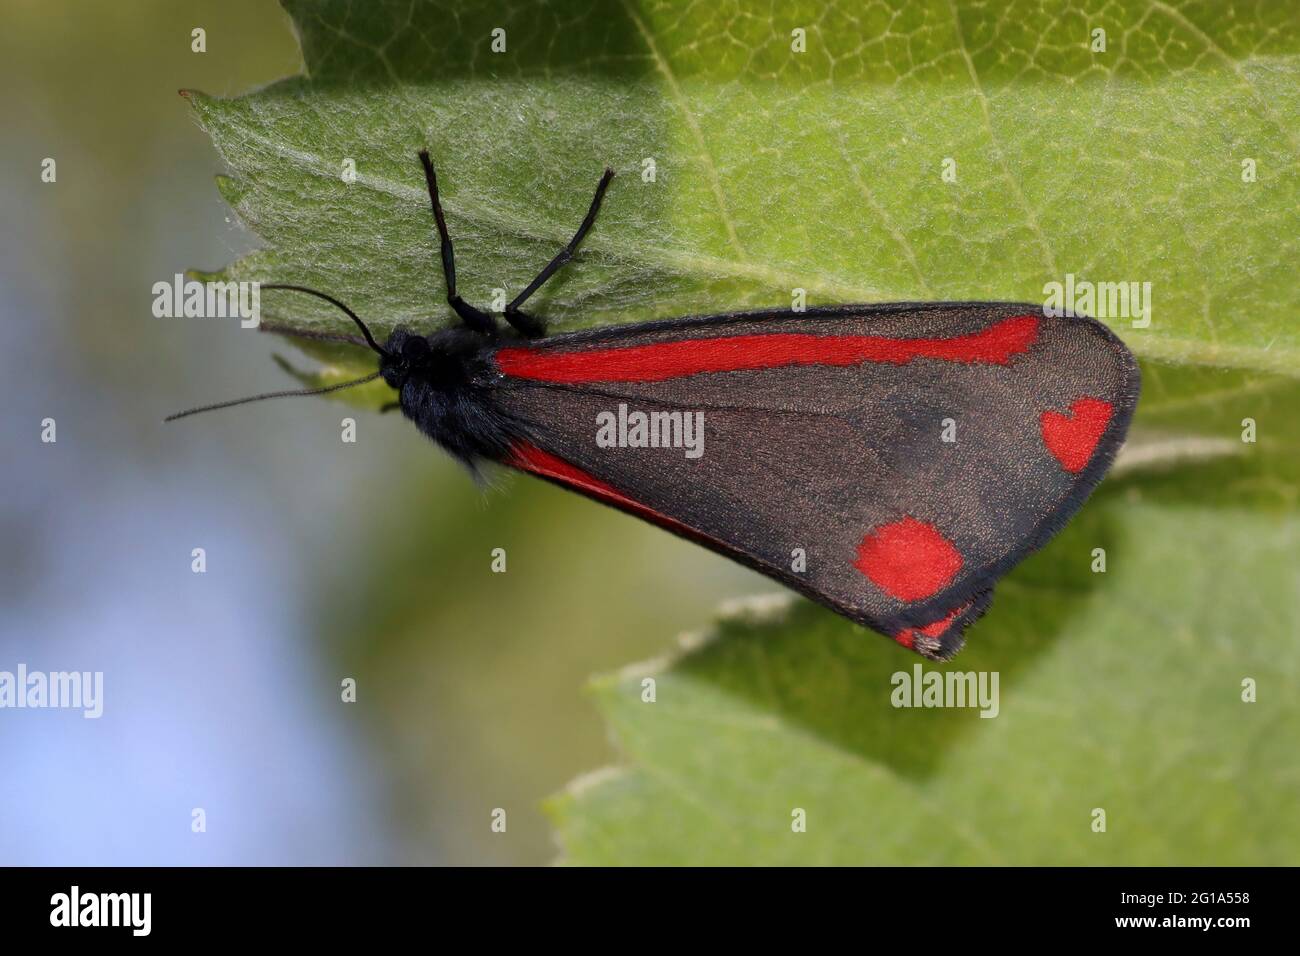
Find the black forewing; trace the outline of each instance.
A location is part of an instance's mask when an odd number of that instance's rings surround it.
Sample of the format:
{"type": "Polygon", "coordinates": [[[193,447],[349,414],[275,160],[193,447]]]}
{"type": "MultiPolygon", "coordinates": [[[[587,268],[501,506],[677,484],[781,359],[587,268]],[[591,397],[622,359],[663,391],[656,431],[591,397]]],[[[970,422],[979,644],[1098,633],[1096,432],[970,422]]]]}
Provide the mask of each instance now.
{"type": "Polygon", "coordinates": [[[980,334],[1012,316],[1037,316],[1035,341],[1003,365],[925,358],[834,367],[816,364],[690,374],[659,381],[545,382],[502,374],[495,395],[503,410],[526,425],[537,447],[637,504],[633,508],[600,492],[594,496],[660,523],[779,580],[853,619],[939,658],[956,652],[962,629],[985,609],[994,580],[1051,536],[1075,512],[1103,475],[1127,429],[1138,396],[1139,376],[1131,355],[1108,329],[1089,318],[1045,317],[1038,306],[998,303],[941,303],[842,307],[801,313],[741,313],[566,334],[524,346],[552,354],[604,350],[690,339],[787,334],[885,337],[891,339],[954,339],[980,334]],[[689,459],[682,448],[597,446],[598,415],[619,412],[620,403],[630,411],[704,413],[703,455],[689,459]],[[1068,471],[1044,441],[1044,414],[1069,425],[1073,404],[1083,397],[1107,404],[1112,411],[1084,466],[1068,471]],[[916,585],[899,588],[895,567],[879,575],[879,548],[911,574],[909,547],[933,561],[931,530],[960,556],[960,567],[945,579],[942,544],[938,572],[921,570],[916,585]],[[876,564],[863,556],[868,537],[875,543],[876,564]]]}

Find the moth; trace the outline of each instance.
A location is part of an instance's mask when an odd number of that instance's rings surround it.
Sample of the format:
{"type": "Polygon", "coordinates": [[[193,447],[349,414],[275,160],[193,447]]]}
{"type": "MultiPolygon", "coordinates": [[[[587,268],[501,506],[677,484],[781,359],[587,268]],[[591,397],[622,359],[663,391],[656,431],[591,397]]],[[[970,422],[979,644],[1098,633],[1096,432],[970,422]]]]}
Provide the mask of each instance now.
{"type": "Polygon", "coordinates": [[[546,336],[544,321],[520,308],[573,255],[593,225],[614,172],[607,168],[575,236],[503,310],[508,330],[457,294],[454,252],[429,154],[421,151],[450,305],[462,324],[428,334],[398,327],[381,346],[358,315],[335,297],[300,285],[263,284],[319,297],[345,312],[362,335],[307,334],[368,347],[378,355],[378,371],[364,378],[325,388],[273,393],[184,411],[168,419],[270,397],[327,392],[381,378],[400,394],[396,406],[430,439],[474,470],[484,461],[507,465],[641,518],[747,566],[933,660],[947,660],[961,648],[965,629],[988,609],[996,580],[1064,527],[1104,476],[1124,438],[1140,393],[1140,373],[1131,353],[1109,329],[1089,317],[1047,315],[1041,306],[1000,302],[920,302],[732,312],[546,336]],[[670,440],[683,423],[699,423],[700,455],[685,455],[669,441],[645,441],[644,421],[661,425],[670,440]],[[617,411],[620,442],[596,440],[617,411]],[[642,414],[626,441],[627,408],[642,414]]]}

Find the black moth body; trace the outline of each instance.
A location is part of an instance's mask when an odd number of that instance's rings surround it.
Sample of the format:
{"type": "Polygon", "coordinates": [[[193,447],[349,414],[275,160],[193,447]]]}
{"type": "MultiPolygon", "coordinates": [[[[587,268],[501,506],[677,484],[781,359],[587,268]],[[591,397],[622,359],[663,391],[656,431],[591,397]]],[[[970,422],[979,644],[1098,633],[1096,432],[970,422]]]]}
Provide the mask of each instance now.
{"type": "Polygon", "coordinates": [[[517,336],[499,334],[493,317],[465,303],[456,293],[454,259],[431,162],[422,152],[448,286],[448,301],[465,325],[425,336],[399,327],[380,347],[352,311],[366,341],[380,356],[380,375],[398,391],[400,410],[427,436],[473,469],[486,460],[518,468],[644,519],[732,558],[932,659],[947,660],[961,647],[963,630],[987,609],[996,579],[1060,530],[1102,479],[1125,435],[1139,395],[1140,375],[1130,352],[1105,326],[1089,318],[1045,315],[1041,306],[1012,303],[902,303],[724,314],[544,336],[542,323],[518,308],[570,256],[592,225],[612,172],[607,169],[585,220],[570,243],[504,311],[517,336]],[[673,445],[598,442],[598,425],[629,409],[676,429],[698,421],[700,453],[694,458],[673,445]]]}

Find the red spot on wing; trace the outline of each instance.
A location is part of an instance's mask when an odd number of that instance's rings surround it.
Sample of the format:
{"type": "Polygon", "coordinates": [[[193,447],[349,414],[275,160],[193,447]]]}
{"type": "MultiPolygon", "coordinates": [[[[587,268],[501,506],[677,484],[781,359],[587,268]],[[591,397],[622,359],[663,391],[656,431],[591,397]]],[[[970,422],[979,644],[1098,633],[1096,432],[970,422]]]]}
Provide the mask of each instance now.
{"type": "Polygon", "coordinates": [[[1069,416],[1050,410],[1042,413],[1040,421],[1043,443],[1066,471],[1076,473],[1082,470],[1091,458],[1113,414],[1113,404],[1093,397],[1084,397],[1073,402],[1069,416]]]}
{"type": "Polygon", "coordinates": [[[865,536],[859,546],[856,567],[870,580],[887,593],[900,600],[911,602],[932,596],[951,581],[963,564],[962,557],[954,545],[931,525],[908,516],[900,520],[874,529],[865,536]]]}
{"type": "Polygon", "coordinates": [[[507,465],[554,481],[620,508],[668,529],[702,540],[705,536],[694,529],[628,497],[607,483],[554,455],[528,443],[518,443],[513,446],[504,461],[507,465]]]}
{"type": "Polygon", "coordinates": [[[895,633],[894,639],[903,646],[910,649],[914,646],[917,634],[937,639],[945,633],[958,617],[971,607],[969,602],[953,610],[943,618],[921,628],[906,628],[895,633]]]}
{"type": "Polygon", "coordinates": [[[1037,338],[1039,319],[1033,314],[1007,318],[980,332],[949,338],[895,338],[879,336],[824,336],[796,333],[778,333],[677,340],[653,344],[566,352],[542,348],[511,347],[495,352],[497,367],[508,376],[524,379],[561,383],[606,382],[652,382],[703,373],[766,369],[794,365],[850,366],[865,363],[901,364],[924,358],[968,364],[1006,364],[1012,356],[1026,351],[1037,338]]]}

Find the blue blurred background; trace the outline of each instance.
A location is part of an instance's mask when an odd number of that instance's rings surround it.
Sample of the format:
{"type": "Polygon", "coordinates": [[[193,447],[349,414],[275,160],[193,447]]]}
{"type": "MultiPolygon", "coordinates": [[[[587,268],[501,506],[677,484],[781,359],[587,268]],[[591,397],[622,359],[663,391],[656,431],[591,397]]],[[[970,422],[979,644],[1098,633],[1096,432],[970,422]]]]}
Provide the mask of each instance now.
{"type": "Polygon", "coordinates": [[[301,70],[289,19],[273,0],[105,3],[0,0],[0,119],[0,371],[6,395],[0,433],[5,478],[0,503],[0,670],[103,671],[104,716],[89,721],[77,710],[0,710],[0,864],[549,863],[556,851],[540,802],[576,775],[616,758],[582,689],[586,677],[668,649],[679,631],[699,625],[721,598],[771,589],[763,580],[645,525],[529,479],[509,478],[484,491],[397,416],[367,416],[318,399],[275,402],[164,426],[163,415],[194,404],[292,385],[270,360],[288,346],[229,321],[153,318],[151,285],[188,268],[217,268],[255,244],[233,221],[212,182],[222,165],[176,90],[184,86],[230,96],[301,70]],[[342,416],[359,418],[358,443],[339,442],[342,416]],[[510,572],[491,574],[490,551],[506,547],[510,572]],[[508,833],[490,831],[494,807],[509,810],[508,833]],[[207,53],[191,53],[190,30],[207,30],[207,53]],[[41,419],[57,420],[57,443],[41,443],[41,419]],[[341,702],[340,681],[357,679],[357,703],[341,702]],[[191,573],[191,550],[206,549],[207,573],[191,573]],[[40,181],[45,157],[57,160],[57,182],[40,181]],[[191,832],[193,809],[204,809],[207,832],[191,832]]]}

